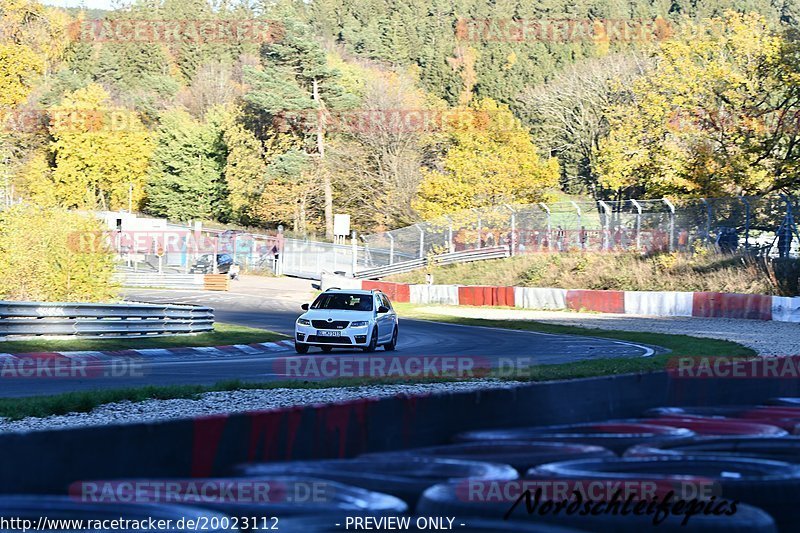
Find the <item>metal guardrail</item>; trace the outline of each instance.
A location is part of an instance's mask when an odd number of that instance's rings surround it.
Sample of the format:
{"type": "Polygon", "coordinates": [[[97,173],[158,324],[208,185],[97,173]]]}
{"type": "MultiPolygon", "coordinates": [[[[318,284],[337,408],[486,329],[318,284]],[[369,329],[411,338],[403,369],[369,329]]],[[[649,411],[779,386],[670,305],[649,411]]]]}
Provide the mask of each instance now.
{"type": "Polygon", "coordinates": [[[204,274],[164,273],[161,274],[152,272],[117,272],[114,276],[114,280],[126,287],[152,287],[182,289],[204,289],[204,274]]]}
{"type": "Polygon", "coordinates": [[[140,303],[118,304],[70,303],[0,301],[0,337],[17,335],[32,336],[78,335],[95,336],[129,336],[192,333],[212,331],[214,322],[213,309],[207,307],[167,304],[150,304],[140,303]]]}
{"type": "Polygon", "coordinates": [[[444,265],[510,257],[510,251],[508,246],[497,246],[449,253],[408,261],[404,261],[381,267],[362,270],[353,275],[358,279],[376,279],[390,275],[404,273],[423,268],[429,265],[444,265]]]}

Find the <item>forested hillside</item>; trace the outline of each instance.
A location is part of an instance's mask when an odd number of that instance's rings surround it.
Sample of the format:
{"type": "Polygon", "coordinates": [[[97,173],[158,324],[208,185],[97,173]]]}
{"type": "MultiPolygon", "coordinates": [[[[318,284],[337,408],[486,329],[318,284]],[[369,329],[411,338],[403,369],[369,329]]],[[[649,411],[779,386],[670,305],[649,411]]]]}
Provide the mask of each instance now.
{"type": "Polygon", "coordinates": [[[0,149],[7,197],[47,206],[99,209],[132,209],[177,220],[201,219],[268,228],[281,224],[300,233],[330,234],[332,213],[350,212],[358,231],[377,231],[455,210],[494,204],[539,202],[564,192],[604,198],[735,195],[797,189],[800,58],[794,36],[798,11],[794,1],[611,1],[329,0],[210,4],[202,0],[146,0],[112,12],[55,9],[30,0],[0,0],[0,111],[3,115],[0,149]]]}

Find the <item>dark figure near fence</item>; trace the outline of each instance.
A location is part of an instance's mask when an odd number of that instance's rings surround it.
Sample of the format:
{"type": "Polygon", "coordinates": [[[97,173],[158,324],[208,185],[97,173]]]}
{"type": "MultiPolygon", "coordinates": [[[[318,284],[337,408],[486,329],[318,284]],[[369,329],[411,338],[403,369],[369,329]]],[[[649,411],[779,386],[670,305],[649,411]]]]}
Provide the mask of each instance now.
{"type": "Polygon", "coordinates": [[[716,243],[721,253],[728,253],[726,254],[734,253],[738,247],[738,235],[735,228],[727,227],[721,227],[718,232],[716,243]]]}
{"type": "Polygon", "coordinates": [[[780,259],[789,257],[791,248],[792,238],[792,230],[789,224],[784,223],[778,230],[778,250],[780,259]]]}

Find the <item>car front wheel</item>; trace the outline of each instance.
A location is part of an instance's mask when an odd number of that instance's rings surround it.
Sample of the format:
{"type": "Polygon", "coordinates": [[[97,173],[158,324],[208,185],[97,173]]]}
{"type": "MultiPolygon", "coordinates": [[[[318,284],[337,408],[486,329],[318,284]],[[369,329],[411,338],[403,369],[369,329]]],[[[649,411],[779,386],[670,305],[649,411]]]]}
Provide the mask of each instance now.
{"type": "Polygon", "coordinates": [[[309,346],[306,344],[299,343],[295,342],[295,349],[298,354],[306,354],[309,350],[309,346]]]}
{"type": "Polygon", "coordinates": [[[370,342],[368,346],[361,348],[365,352],[373,352],[377,349],[378,333],[377,327],[373,329],[371,337],[370,342]]]}

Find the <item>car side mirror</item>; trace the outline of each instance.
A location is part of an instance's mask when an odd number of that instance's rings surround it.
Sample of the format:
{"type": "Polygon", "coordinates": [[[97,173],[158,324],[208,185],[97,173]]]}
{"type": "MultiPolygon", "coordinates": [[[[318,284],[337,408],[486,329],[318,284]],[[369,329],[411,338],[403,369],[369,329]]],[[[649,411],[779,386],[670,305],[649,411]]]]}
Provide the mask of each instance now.
{"type": "Polygon", "coordinates": [[[389,312],[389,308],[388,308],[385,306],[379,306],[377,312],[380,313],[385,313],[389,312]]]}
{"type": "Polygon", "coordinates": [[[309,304],[307,303],[305,303],[301,305],[301,309],[305,311],[308,311],[309,307],[309,304]]]}

